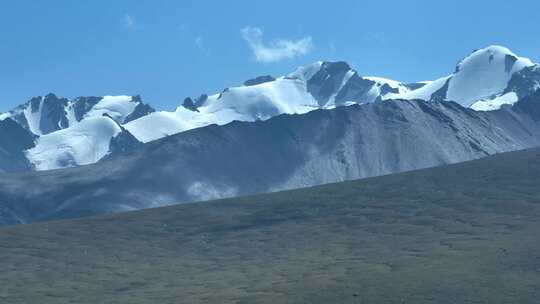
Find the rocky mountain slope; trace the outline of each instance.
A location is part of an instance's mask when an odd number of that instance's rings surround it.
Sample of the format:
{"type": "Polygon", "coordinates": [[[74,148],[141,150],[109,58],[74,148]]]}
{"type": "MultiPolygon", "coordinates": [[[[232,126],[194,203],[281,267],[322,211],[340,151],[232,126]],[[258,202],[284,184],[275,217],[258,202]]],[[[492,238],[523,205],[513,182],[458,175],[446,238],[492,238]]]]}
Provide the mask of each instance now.
{"type": "Polygon", "coordinates": [[[23,170],[30,170],[32,167],[30,163],[22,152],[34,146],[35,135],[22,127],[10,118],[8,118],[0,121],[0,172],[23,170]]]}
{"type": "Polygon", "coordinates": [[[64,170],[0,175],[0,203],[2,224],[11,224],[133,210],[172,204],[296,188],[392,173],[470,160],[502,152],[540,146],[540,92],[509,106],[495,111],[478,112],[448,101],[392,100],[311,112],[303,115],[283,115],[255,123],[236,122],[223,126],[214,125],[185,132],[146,144],[128,155],[86,166],[64,170]]]}

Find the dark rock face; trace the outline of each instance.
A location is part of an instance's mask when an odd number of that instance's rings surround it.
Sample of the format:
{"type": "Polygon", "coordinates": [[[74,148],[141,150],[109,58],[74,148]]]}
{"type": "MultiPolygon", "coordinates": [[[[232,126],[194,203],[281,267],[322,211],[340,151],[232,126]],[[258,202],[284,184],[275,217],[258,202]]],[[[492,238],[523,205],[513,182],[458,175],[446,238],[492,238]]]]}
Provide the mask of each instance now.
{"type": "Polygon", "coordinates": [[[11,118],[28,130],[30,130],[30,124],[23,112],[25,108],[29,108],[31,116],[36,116],[36,121],[39,121],[39,124],[32,127],[38,129],[40,134],[47,134],[64,128],[68,126],[68,121],[66,115],[65,108],[69,101],[65,98],[59,98],[53,94],[49,94],[43,97],[35,97],[26,103],[13,110],[18,113],[11,118]]]}
{"type": "Polygon", "coordinates": [[[0,172],[5,172],[22,171],[31,169],[31,165],[27,160],[24,154],[24,151],[33,147],[36,136],[20,126],[20,125],[8,117],[6,120],[0,120],[0,172]]]}
{"type": "Polygon", "coordinates": [[[404,86],[408,88],[410,90],[415,90],[423,87],[427,84],[425,83],[407,83],[409,84],[404,84],[404,86]]]}
{"type": "Polygon", "coordinates": [[[229,91],[229,88],[224,88],[226,89],[223,89],[221,93],[219,95],[217,99],[218,99],[218,100],[222,98],[223,94],[229,91]]]}
{"type": "Polygon", "coordinates": [[[532,119],[538,122],[540,121],[540,88],[532,94],[526,97],[521,99],[514,107],[516,111],[520,111],[525,115],[529,115],[532,119]]]}
{"type": "Polygon", "coordinates": [[[265,75],[263,76],[259,76],[255,78],[247,80],[244,82],[244,86],[251,86],[260,84],[273,81],[275,80],[275,78],[269,75],[265,75]]]}
{"type": "Polygon", "coordinates": [[[448,91],[449,85],[451,78],[445,82],[445,83],[443,87],[442,87],[431,95],[431,101],[440,102],[446,100],[447,93],[448,91]]]}
{"type": "Polygon", "coordinates": [[[37,97],[34,97],[24,104],[20,105],[11,112],[18,112],[18,114],[12,116],[11,118],[24,128],[28,130],[29,130],[29,124],[25,116],[22,112],[26,107],[30,107],[30,109],[31,113],[35,113],[39,111],[40,106],[42,99],[41,95],[37,97]]]}
{"type": "MultiPolygon", "coordinates": [[[[143,144],[136,139],[128,130],[122,128],[122,132],[115,137],[111,139],[109,149],[110,153],[109,156],[116,156],[126,154],[131,152],[143,146],[143,144]]],[[[105,157],[103,160],[108,159],[105,157]]]]}
{"type": "Polygon", "coordinates": [[[194,102],[193,101],[190,97],[186,97],[184,100],[182,105],[186,108],[193,111],[197,111],[197,107],[196,107],[194,102]]]}
{"type": "Polygon", "coordinates": [[[79,97],[75,99],[73,106],[76,120],[81,121],[84,117],[84,115],[90,111],[102,98],[103,97],[99,97],[92,96],[88,97],[79,97]]]}
{"type": "Polygon", "coordinates": [[[375,82],[365,79],[361,77],[355,72],[353,75],[341,89],[336,96],[335,101],[336,105],[341,105],[347,101],[361,101],[365,95],[371,89],[375,82]]]}
{"type": "Polygon", "coordinates": [[[144,144],[137,140],[132,134],[116,121],[110,115],[105,113],[103,116],[108,118],[115,122],[121,130],[119,134],[112,138],[109,144],[109,154],[100,160],[101,161],[108,159],[114,156],[119,156],[124,155],[133,151],[139,148],[144,144]]]}
{"type": "Polygon", "coordinates": [[[510,73],[515,63],[517,62],[518,58],[514,56],[510,55],[506,55],[505,58],[505,71],[506,73],[510,73]]]}
{"type": "Polygon", "coordinates": [[[320,70],[311,77],[307,82],[307,90],[318,102],[319,106],[325,106],[329,101],[333,101],[333,105],[338,106],[344,105],[348,102],[354,102],[361,103],[372,102],[377,100],[381,100],[381,96],[390,93],[399,93],[398,89],[394,88],[387,84],[379,84],[376,82],[359,76],[357,72],[351,69],[347,63],[343,62],[323,62],[320,70]],[[369,93],[374,86],[378,86],[377,90],[379,97],[369,93]]]}
{"type": "MultiPolygon", "coordinates": [[[[185,132],[146,144],[122,157],[111,156],[108,160],[92,165],[48,172],[32,172],[0,175],[0,207],[25,222],[92,215],[187,202],[289,189],[392,173],[469,160],[503,152],[527,148],[540,145],[540,125],[537,119],[540,103],[522,101],[516,107],[487,112],[475,112],[451,102],[431,102],[400,100],[393,100],[327,110],[318,110],[302,115],[281,115],[266,121],[251,123],[234,122],[224,126],[210,126],[185,132]],[[24,191],[32,183],[32,193],[24,191]]],[[[113,145],[125,146],[122,141],[130,141],[122,136],[113,145]]]]}
{"type": "Polygon", "coordinates": [[[518,98],[523,98],[535,93],[536,90],[540,88],[540,65],[536,65],[527,67],[520,71],[516,73],[514,73],[504,93],[513,92],[517,94],[518,98]]]}
{"type": "Polygon", "coordinates": [[[347,72],[351,70],[350,66],[345,62],[324,62],[321,67],[322,68],[307,81],[307,90],[318,102],[320,106],[326,104],[331,96],[339,89],[347,72]]]}
{"type": "Polygon", "coordinates": [[[394,88],[389,85],[386,83],[382,85],[380,89],[381,93],[381,95],[384,95],[390,93],[399,93],[399,89],[398,88],[394,88]]]}
{"type": "Polygon", "coordinates": [[[155,112],[155,109],[150,106],[150,105],[143,103],[142,99],[140,95],[137,95],[132,97],[132,102],[138,102],[138,105],[137,105],[132,113],[126,117],[124,121],[119,123],[126,123],[136,119],[140,118],[149,114],[155,112]]]}
{"type": "Polygon", "coordinates": [[[198,108],[204,104],[208,98],[208,95],[204,94],[203,94],[194,100],[192,98],[188,97],[184,99],[183,106],[184,107],[192,111],[198,111],[198,108]]]}
{"type": "Polygon", "coordinates": [[[67,98],[59,98],[53,94],[49,94],[44,97],[43,103],[40,124],[40,128],[43,134],[47,134],[68,127],[68,122],[65,111],[65,108],[68,102],[67,98]]]}

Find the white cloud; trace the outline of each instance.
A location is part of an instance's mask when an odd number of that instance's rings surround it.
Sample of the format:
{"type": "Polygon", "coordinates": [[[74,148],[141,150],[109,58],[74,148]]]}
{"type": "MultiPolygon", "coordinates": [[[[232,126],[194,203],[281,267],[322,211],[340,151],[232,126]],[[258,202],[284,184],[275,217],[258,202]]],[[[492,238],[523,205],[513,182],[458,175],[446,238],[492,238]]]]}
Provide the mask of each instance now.
{"type": "Polygon", "coordinates": [[[313,49],[314,45],[311,37],[306,37],[295,41],[291,40],[279,39],[267,44],[263,43],[263,33],[261,29],[256,27],[246,27],[241,30],[242,36],[248,43],[254,54],[256,61],[263,62],[274,62],[292,58],[306,54],[313,49]]]}
{"type": "Polygon", "coordinates": [[[129,29],[135,29],[136,27],[136,23],[134,17],[128,14],[125,14],[124,17],[124,25],[129,29]]]}

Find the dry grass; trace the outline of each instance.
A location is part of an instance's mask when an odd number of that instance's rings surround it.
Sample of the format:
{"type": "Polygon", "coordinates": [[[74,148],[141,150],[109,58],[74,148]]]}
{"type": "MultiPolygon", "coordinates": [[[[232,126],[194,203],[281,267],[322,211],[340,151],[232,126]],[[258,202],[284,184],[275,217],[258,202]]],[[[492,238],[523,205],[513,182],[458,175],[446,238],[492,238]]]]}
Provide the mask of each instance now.
{"type": "Polygon", "coordinates": [[[501,155],[463,164],[287,192],[148,210],[79,220],[44,223],[0,229],[0,303],[341,303],[538,303],[540,293],[540,149],[501,155]]]}

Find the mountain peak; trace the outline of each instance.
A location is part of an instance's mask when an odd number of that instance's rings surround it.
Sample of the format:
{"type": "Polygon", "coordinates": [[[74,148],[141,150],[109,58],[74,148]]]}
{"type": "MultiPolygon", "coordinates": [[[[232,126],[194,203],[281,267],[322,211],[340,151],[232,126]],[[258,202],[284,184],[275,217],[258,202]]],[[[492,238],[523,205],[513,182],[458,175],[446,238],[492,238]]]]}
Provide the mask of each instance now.
{"type": "Polygon", "coordinates": [[[55,94],[51,92],[47,94],[44,97],[45,99],[49,99],[58,100],[57,94],[56,96],[55,94]]]}
{"type": "Polygon", "coordinates": [[[264,76],[260,76],[250,79],[246,80],[243,84],[245,85],[243,86],[252,86],[268,82],[274,81],[276,79],[270,75],[262,75],[264,76]]]}
{"type": "Polygon", "coordinates": [[[446,99],[455,101],[466,107],[468,107],[480,100],[485,100],[492,99],[504,91],[513,75],[534,64],[529,58],[519,57],[507,48],[502,46],[493,45],[475,51],[460,61],[451,77],[446,94],[446,99]]]}
{"type": "Polygon", "coordinates": [[[323,64],[323,61],[317,61],[317,62],[304,66],[302,66],[298,67],[295,71],[287,75],[287,78],[295,79],[299,79],[305,81],[309,80],[314,75],[320,70],[323,64]]]}
{"type": "Polygon", "coordinates": [[[322,70],[326,70],[330,73],[335,73],[344,72],[348,71],[352,69],[348,63],[344,61],[336,61],[334,62],[330,61],[326,61],[322,63],[321,68],[322,70]]]}
{"type": "Polygon", "coordinates": [[[303,81],[307,81],[317,74],[321,74],[322,73],[328,75],[333,75],[341,73],[345,73],[353,69],[351,67],[347,62],[343,61],[318,61],[311,64],[297,68],[294,72],[287,75],[287,78],[298,79],[303,81]]]}
{"type": "Polygon", "coordinates": [[[456,73],[466,68],[477,68],[481,66],[492,65],[497,65],[504,66],[504,70],[508,73],[518,71],[525,67],[535,65],[530,59],[523,57],[519,57],[509,49],[503,46],[497,45],[492,45],[487,47],[473,51],[470,55],[461,60],[456,67],[456,73]]]}

